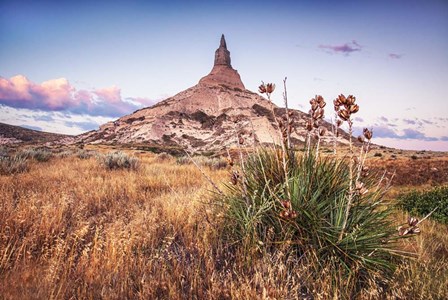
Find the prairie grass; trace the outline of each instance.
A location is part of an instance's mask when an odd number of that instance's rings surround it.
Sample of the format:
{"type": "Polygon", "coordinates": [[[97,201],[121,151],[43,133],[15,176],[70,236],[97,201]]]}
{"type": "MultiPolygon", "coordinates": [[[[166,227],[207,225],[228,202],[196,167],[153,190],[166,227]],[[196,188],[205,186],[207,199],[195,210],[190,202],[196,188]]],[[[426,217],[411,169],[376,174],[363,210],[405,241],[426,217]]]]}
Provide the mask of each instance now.
{"type": "MultiPolygon", "coordinates": [[[[95,158],[80,159],[75,156],[53,159],[47,163],[33,163],[28,172],[0,177],[0,294],[2,299],[261,299],[320,299],[349,298],[351,287],[335,289],[330,270],[316,272],[313,265],[286,251],[264,252],[262,248],[254,250],[250,261],[221,241],[222,218],[213,214],[208,200],[212,198],[212,188],[194,165],[178,165],[174,159],[168,157],[162,160],[153,154],[137,154],[142,166],[136,172],[123,169],[111,172],[100,165],[95,158]]],[[[399,265],[390,286],[366,289],[357,297],[363,299],[395,298],[410,299],[442,299],[447,297],[448,241],[445,233],[448,226],[429,221],[421,224],[422,234],[402,241],[402,249],[416,252],[416,258],[399,265]]],[[[215,182],[228,183],[228,171],[204,167],[203,171],[215,182]]],[[[399,214],[397,219],[406,220],[406,214],[399,214]]]]}

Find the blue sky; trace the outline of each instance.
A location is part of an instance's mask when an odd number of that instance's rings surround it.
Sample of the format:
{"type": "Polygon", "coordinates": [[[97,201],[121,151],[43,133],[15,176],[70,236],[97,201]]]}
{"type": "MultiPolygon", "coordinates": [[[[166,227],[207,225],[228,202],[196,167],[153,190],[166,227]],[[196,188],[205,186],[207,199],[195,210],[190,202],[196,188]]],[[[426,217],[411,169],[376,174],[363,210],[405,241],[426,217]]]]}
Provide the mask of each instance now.
{"type": "MultiPolygon", "coordinates": [[[[339,93],[354,94],[361,108],[356,117],[355,127],[373,127],[376,143],[407,149],[448,150],[448,2],[443,0],[416,1],[408,0],[367,1],[135,1],[24,1],[0,1],[0,118],[0,122],[27,126],[48,131],[77,134],[164,99],[192,86],[211,70],[215,51],[221,34],[225,34],[233,65],[239,72],[246,87],[255,92],[261,81],[274,82],[280,87],[284,76],[288,77],[288,94],[291,107],[307,111],[309,99],[319,93],[330,103],[339,93]]],[[[274,102],[281,104],[281,89],[274,94],[274,102]]],[[[332,116],[329,104],[327,118],[332,116]]]]}

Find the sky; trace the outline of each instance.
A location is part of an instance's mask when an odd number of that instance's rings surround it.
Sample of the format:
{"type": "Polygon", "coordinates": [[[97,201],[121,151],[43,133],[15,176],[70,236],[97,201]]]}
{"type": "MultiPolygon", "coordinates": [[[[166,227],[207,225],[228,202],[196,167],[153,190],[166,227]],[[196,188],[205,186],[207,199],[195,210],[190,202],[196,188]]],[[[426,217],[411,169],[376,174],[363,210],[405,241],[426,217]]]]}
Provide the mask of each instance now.
{"type": "Polygon", "coordinates": [[[77,134],[97,128],[102,124],[163,100],[194,85],[211,70],[221,34],[225,34],[233,66],[239,73],[246,88],[255,92],[262,81],[275,83],[277,88],[272,97],[276,104],[283,106],[282,92],[283,80],[286,76],[289,107],[308,111],[310,98],[321,94],[328,103],[326,117],[332,119],[332,101],[340,94],[355,95],[361,110],[354,117],[356,133],[367,127],[373,129],[375,143],[402,149],[448,151],[448,0],[306,1],[174,1],[40,1],[0,0],[0,122],[51,132],[77,134]]]}

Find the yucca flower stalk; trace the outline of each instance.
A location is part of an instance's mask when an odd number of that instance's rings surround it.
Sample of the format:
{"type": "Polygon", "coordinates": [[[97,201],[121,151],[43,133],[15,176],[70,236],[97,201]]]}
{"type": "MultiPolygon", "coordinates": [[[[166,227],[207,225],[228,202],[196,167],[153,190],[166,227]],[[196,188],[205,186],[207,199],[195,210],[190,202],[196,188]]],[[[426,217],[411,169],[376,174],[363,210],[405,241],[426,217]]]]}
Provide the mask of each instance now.
{"type": "Polygon", "coordinates": [[[278,128],[280,137],[281,150],[283,169],[285,175],[286,185],[290,184],[289,183],[288,174],[288,160],[290,159],[289,155],[290,151],[289,144],[290,146],[290,131],[291,125],[289,121],[288,108],[287,110],[288,104],[286,88],[286,77],[283,82],[285,89],[283,95],[284,101],[286,108],[286,125],[280,120],[276,117],[274,107],[271,99],[271,95],[275,88],[275,84],[271,83],[264,84],[263,80],[261,85],[259,87],[259,93],[265,93],[270,103],[271,109],[272,114],[277,123],[278,128]]]}
{"type": "Polygon", "coordinates": [[[342,229],[339,238],[340,241],[344,233],[345,228],[347,224],[348,218],[353,200],[354,188],[355,188],[354,173],[354,161],[355,159],[353,151],[353,144],[352,140],[353,130],[353,121],[351,116],[359,111],[359,106],[355,103],[357,98],[352,95],[346,97],[341,93],[334,101],[334,109],[341,121],[348,123],[349,131],[349,167],[350,177],[349,190],[348,201],[345,214],[344,221],[342,225],[342,229]]]}

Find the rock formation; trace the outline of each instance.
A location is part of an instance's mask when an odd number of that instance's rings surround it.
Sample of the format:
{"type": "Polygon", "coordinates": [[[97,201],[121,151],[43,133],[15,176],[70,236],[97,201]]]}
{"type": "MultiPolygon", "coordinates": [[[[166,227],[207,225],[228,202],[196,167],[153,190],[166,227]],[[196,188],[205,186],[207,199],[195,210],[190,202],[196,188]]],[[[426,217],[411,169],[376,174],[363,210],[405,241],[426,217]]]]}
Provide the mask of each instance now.
{"type": "MultiPolygon", "coordinates": [[[[153,145],[182,147],[198,150],[221,150],[228,147],[234,147],[242,137],[246,146],[257,144],[271,144],[278,141],[277,124],[271,113],[274,109],[276,116],[284,115],[284,109],[277,107],[266,99],[246,89],[237,71],[232,68],[230,56],[223,34],[218,48],[215,53],[215,60],[211,73],[199,80],[198,84],[150,107],[141,109],[129,115],[122,117],[115,121],[104,124],[96,131],[89,132],[78,137],[78,142],[88,143],[153,145]]],[[[298,110],[291,110],[296,121],[296,127],[292,135],[293,142],[297,144],[304,142],[306,136],[305,125],[308,115],[298,110]]],[[[330,128],[327,122],[324,126],[330,128]]]]}
{"type": "Polygon", "coordinates": [[[199,81],[200,84],[209,85],[226,85],[232,88],[238,88],[242,90],[245,90],[244,84],[242,82],[240,76],[237,71],[232,68],[231,63],[230,52],[228,51],[224,35],[222,35],[220,44],[219,48],[215,52],[215,56],[214,65],[210,73],[199,81]]]}

